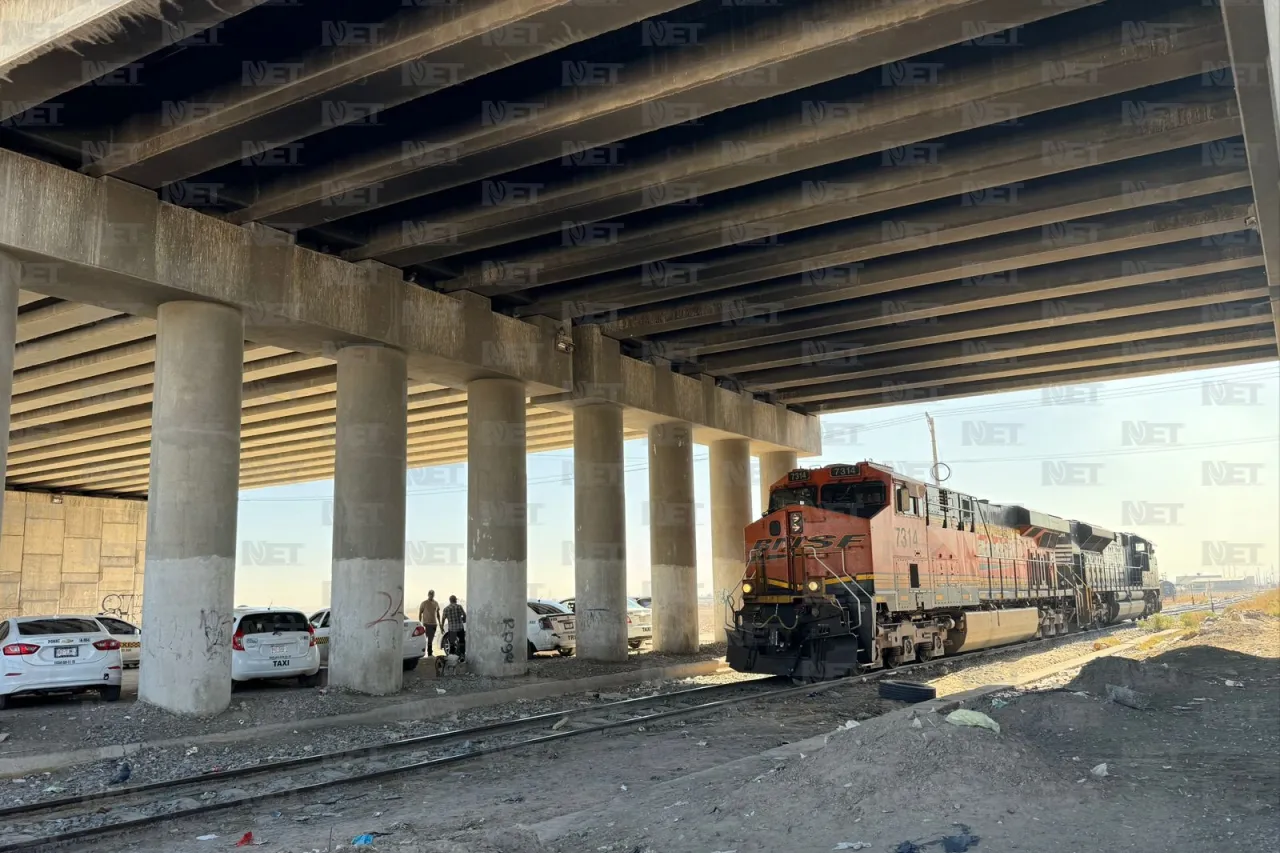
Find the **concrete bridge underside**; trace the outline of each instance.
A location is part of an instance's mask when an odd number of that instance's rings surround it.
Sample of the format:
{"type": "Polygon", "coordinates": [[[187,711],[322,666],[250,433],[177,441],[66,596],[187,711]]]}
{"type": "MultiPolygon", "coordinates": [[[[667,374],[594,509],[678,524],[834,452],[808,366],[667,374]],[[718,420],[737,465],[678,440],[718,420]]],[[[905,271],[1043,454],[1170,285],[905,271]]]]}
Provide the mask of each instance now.
{"type": "MultiPolygon", "coordinates": [[[[147,537],[148,601],[188,583],[210,602],[228,596],[227,504],[241,488],[336,476],[335,619],[357,626],[379,599],[336,601],[340,577],[394,579],[404,494],[388,471],[471,458],[469,566],[480,587],[479,624],[498,630],[523,595],[524,528],[502,520],[523,498],[525,451],[574,445],[580,457],[578,595],[606,615],[580,618],[591,654],[618,654],[620,441],[649,436],[654,501],[685,507],[691,442],[710,443],[718,481],[717,588],[740,569],[745,460],[756,453],[771,474],[820,449],[815,414],[1031,387],[1275,360],[1280,309],[1280,171],[1275,2],[964,0],[739,0],[499,0],[410,4],[389,0],[361,4],[179,1],[113,3],[109,20],[69,14],[55,2],[0,54],[0,312],[13,332],[13,383],[6,483],[13,488],[149,496],[153,529],[176,507],[172,537],[147,537]],[[217,487],[187,496],[199,476],[217,487]]],[[[686,649],[692,526],[654,525],[659,646],[686,649]]],[[[222,703],[220,663],[198,679],[189,708],[151,681],[151,698],[185,711],[222,703]]],[[[523,669],[500,645],[478,647],[477,663],[497,675],[523,669]]],[[[396,689],[399,675],[360,682],[355,657],[339,680],[372,692],[396,689]]],[[[378,626],[345,642],[391,644],[378,626]]],[[[195,633],[178,644],[198,659],[195,633]]]]}

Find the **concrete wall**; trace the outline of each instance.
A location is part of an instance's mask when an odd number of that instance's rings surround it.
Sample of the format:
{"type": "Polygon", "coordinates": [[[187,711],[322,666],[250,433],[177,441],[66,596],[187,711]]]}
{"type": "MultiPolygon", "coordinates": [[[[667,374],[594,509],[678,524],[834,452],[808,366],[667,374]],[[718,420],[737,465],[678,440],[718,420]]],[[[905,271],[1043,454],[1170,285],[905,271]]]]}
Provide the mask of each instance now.
{"type": "Polygon", "coordinates": [[[47,494],[6,491],[4,496],[3,531],[0,541],[0,617],[57,613],[97,613],[103,610],[103,600],[109,595],[119,595],[120,601],[108,602],[136,621],[140,617],[146,529],[146,501],[63,496],[58,504],[47,494]]]}

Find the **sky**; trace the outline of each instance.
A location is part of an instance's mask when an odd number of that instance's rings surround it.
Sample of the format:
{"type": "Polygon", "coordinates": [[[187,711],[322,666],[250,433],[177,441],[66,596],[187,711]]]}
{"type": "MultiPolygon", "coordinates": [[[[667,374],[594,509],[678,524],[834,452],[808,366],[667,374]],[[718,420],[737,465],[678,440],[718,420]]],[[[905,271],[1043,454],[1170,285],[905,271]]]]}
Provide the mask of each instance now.
{"type": "MultiPolygon", "coordinates": [[[[906,476],[929,478],[930,444],[926,413],[934,419],[944,485],[998,503],[1018,503],[1039,511],[1142,535],[1154,541],[1162,577],[1280,573],[1280,366],[1274,363],[897,406],[822,416],[823,454],[801,459],[801,467],[871,460],[888,463],[906,476]]],[[[288,605],[310,610],[324,606],[330,569],[332,480],[241,492],[235,603],[288,605]]],[[[466,465],[409,470],[406,536],[406,603],[411,611],[429,588],[465,599],[466,465]]],[[[573,595],[573,454],[568,448],[528,456],[529,542],[528,579],[538,597],[563,598],[573,595]]],[[[648,592],[647,442],[639,440],[625,443],[628,589],[633,596],[648,592]]],[[[710,476],[706,446],[694,448],[699,591],[710,593],[710,476]]],[[[753,490],[753,510],[760,513],[758,487],[753,490]]]]}

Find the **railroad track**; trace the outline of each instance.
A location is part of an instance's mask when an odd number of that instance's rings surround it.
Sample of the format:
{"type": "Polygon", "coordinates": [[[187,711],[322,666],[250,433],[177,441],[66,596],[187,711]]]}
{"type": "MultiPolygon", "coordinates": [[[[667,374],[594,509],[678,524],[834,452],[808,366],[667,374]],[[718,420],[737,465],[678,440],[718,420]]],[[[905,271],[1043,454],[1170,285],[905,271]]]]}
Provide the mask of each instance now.
{"type": "MultiPolygon", "coordinates": [[[[203,774],[183,780],[155,782],[0,808],[0,823],[6,831],[0,838],[0,853],[9,853],[101,836],[158,823],[253,804],[259,807],[264,800],[308,795],[341,785],[372,781],[399,774],[430,771],[500,753],[648,722],[709,712],[737,704],[819,692],[941,666],[971,663],[983,658],[1072,640],[1125,628],[1129,623],[1120,624],[866,673],[832,681],[790,686],[786,678],[763,678],[695,688],[553,712],[367,746],[203,774]],[[531,736],[521,736],[530,729],[541,730],[531,736]]],[[[1164,612],[1171,614],[1208,609],[1208,605],[1189,605],[1164,612]]],[[[1214,602],[1222,607],[1242,598],[1214,602]]]]}

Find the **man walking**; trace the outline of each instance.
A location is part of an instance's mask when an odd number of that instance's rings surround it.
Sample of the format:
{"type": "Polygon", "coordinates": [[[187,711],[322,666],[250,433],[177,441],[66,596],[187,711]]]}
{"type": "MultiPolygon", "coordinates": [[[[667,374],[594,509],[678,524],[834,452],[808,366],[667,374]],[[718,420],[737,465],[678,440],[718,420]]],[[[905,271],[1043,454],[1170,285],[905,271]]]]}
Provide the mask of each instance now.
{"type": "Polygon", "coordinates": [[[466,615],[462,606],[458,604],[456,595],[450,595],[448,604],[443,611],[443,618],[447,624],[447,635],[452,634],[455,644],[456,654],[461,658],[465,658],[465,629],[466,615]]]}
{"type": "Polygon", "coordinates": [[[429,590],[427,599],[422,602],[419,609],[419,620],[425,628],[427,641],[427,657],[433,656],[433,643],[440,620],[440,607],[434,596],[434,590],[429,590]]]}

